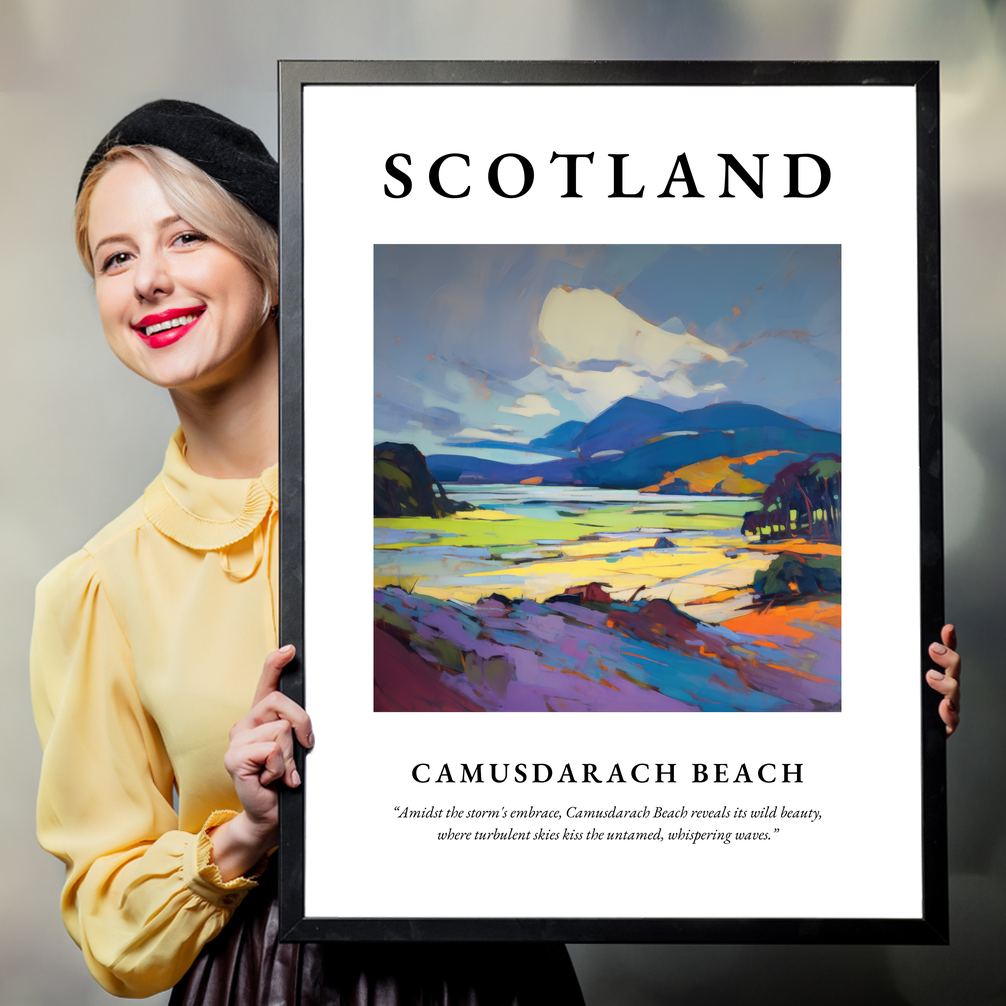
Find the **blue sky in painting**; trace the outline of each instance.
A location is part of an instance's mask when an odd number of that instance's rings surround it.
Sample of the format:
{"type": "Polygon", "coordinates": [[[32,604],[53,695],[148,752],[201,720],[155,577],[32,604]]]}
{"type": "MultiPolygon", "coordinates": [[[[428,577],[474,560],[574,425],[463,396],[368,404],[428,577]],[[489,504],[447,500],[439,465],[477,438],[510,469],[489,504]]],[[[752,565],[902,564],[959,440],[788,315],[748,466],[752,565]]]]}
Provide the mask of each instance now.
{"type": "Polygon", "coordinates": [[[588,421],[627,392],[684,412],[716,402],[742,401],[767,407],[824,429],[841,429],[840,246],[517,246],[405,245],[374,247],[375,440],[411,441],[425,454],[458,453],[510,461],[544,459],[539,455],[464,446],[477,441],[524,443],[568,420],[588,421]]]}

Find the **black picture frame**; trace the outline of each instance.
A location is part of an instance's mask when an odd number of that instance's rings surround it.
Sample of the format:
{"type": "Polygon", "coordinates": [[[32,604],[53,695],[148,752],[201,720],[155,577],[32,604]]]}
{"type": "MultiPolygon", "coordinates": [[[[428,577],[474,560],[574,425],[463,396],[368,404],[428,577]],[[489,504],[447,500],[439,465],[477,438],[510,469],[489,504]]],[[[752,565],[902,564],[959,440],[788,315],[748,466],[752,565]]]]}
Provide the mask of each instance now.
{"type": "Polygon", "coordinates": [[[305,85],[476,85],[500,88],[517,85],[617,85],[786,87],[801,86],[914,87],[916,112],[918,297],[921,628],[918,651],[922,720],[919,730],[923,814],[919,827],[923,868],[921,917],[908,919],[798,918],[318,918],[305,915],[305,806],[311,795],[310,759],[299,749],[296,758],[304,784],[299,790],[282,790],[279,866],[281,932],[285,941],[515,941],[806,944],[937,944],[949,942],[944,728],[937,715],[938,696],[924,684],[928,642],[939,638],[944,609],[941,430],[939,142],[939,74],[936,62],[518,62],[282,61],[279,66],[281,197],[280,219],[281,447],[281,563],[280,640],[298,646],[297,657],[284,674],[281,688],[310,711],[309,652],[304,647],[304,532],[304,484],[302,128],[302,96],[305,85]]]}

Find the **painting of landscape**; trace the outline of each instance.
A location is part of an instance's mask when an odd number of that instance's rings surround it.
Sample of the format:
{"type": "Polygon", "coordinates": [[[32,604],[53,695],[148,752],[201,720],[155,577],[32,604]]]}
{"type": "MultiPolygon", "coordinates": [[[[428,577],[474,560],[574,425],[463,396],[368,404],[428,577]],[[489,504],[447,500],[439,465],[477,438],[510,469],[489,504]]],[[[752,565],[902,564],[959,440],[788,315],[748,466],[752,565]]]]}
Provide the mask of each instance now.
{"type": "Polygon", "coordinates": [[[395,245],[374,249],[374,708],[378,711],[835,711],[841,709],[841,267],[839,246],[531,246],[395,245]]]}

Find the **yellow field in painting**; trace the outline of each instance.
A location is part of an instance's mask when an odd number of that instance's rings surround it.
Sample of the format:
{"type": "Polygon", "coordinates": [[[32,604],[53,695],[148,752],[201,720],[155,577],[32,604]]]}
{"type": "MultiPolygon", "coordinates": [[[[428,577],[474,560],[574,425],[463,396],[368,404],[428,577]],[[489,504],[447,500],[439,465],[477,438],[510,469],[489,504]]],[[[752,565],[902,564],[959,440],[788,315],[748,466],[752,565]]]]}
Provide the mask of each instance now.
{"type": "MultiPolygon", "coordinates": [[[[376,519],[374,525],[416,532],[416,539],[377,546],[378,553],[387,553],[387,561],[376,560],[375,587],[398,585],[427,596],[473,603],[492,592],[542,601],[575,585],[597,581],[618,600],[663,598],[681,604],[749,587],[756,571],[767,568],[774,555],[748,550],[739,530],[742,518],[738,513],[668,513],[633,507],[604,507],[556,520],[529,518],[493,510],[468,511],[446,518],[376,519]],[[483,557],[486,549],[494,569],[473,561],[468,572],[454,550],[448,567],[434,559],[435,553],[446,545],[453,550],[469,548],[483,557]],[[415,558],[425,548],[431,550],[430,563],[417,570],[415,558]],[[395,560],[395,553],[407,548],[412,561],[401,567],[395,560]],[[668,539],[672,547],[654,548],[660,538],[668,539]]],[[[726,601],[702,606],[702,619],[710,621],[731,615],[738,605],[726,601]]]]}

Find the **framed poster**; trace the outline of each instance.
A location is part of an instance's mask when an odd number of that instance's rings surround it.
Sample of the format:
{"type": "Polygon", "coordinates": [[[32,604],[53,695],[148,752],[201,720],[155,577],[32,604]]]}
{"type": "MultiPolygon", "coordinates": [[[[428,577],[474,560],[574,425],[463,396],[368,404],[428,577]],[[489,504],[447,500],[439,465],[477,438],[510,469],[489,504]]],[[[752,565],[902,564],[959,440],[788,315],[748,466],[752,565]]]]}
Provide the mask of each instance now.
{"type": "Polygon", "coordinates": [[[943,728],[923,675],[942,621],[939,336],[938,76],[936,64],[320,63],[281,63],[282,639],[298,644],[298,660],[284,687],[311,712],[318,746],[300,762],[304,789],[282,794],[281,920],[288,939],[837,942],[943,942],[947,937],[943,728]]]}

